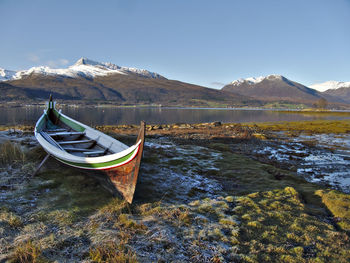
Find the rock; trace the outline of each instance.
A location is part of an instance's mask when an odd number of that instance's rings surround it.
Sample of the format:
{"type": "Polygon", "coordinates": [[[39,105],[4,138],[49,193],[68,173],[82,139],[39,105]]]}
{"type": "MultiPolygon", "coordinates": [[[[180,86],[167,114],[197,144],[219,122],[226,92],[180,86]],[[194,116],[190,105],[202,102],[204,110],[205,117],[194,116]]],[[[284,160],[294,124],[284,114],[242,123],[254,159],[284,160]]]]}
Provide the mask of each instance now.
{"type": "Polygon", "coordinates": [[[222,125],[222,123],[218,121],[217,122],[213,122],[209,125],[216,127],[218,127],[222,125]]]}

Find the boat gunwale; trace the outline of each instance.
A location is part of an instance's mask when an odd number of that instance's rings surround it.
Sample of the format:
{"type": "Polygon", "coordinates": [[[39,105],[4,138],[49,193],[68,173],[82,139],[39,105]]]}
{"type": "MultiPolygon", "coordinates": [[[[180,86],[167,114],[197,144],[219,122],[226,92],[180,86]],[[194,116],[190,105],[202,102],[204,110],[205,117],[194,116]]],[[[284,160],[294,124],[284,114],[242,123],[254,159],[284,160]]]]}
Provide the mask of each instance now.
{"type": "MultiPolygon", "coordinates": [[[[48,142],[40,133],[38,129],[38,126],[42,120],[46,116],[48,117],[47,113],[48,109],[46,109],[42,115],[36,123],[34,132],[36,138],[40,144],[45,150],[56,158],[63,162],[66,162],[91,165],[98,164],[103,165],[103,163],[109,163],[117,160],[123,158],[133,152],[136,152],[129,158],[126,160],[128,161],[132,160],[137,154],[139,146],[143,140],[140,140],[135,144],[124,150],[116,153],[102,156],[94,157],[83,157],[77,156],[61,150],[48,142]]],[[[98,169],[96,170],[111,168],[128,163],[124,161],[123,162],[113,165],[105,167],[83,167],[78,165],[77,167],[85,169],[98,169]]],[[[61,113],[58,113],[73,122],[80,125],[84,128],[88,128],[100,133],[100,132],[92,128],[69,117],[61,113]]],[[[101,134],[115,141],[119,142],[119,141],[103,133],[101,134]]],[[[73,166],[72,164],[66,164],[73,166]]]]}

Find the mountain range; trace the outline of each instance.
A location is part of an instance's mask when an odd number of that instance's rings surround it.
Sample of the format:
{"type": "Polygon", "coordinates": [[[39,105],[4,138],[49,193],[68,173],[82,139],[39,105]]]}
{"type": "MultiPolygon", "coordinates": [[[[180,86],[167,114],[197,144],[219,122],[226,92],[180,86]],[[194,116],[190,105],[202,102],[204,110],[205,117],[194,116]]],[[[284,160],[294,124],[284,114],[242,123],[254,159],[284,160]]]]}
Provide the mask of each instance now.
{"type": "Polygon", "coordinates": [[[227,84],[220,90],[212,89],[175,80],[171,80],[157,73],[142,69],[123,67],[110,63],[98,62],[85,58],[81,58],[74,65],[61,69],[54,69],[47,67],[33,67],[27,70],[15,71],[0,68],[0,89],[2,94],[1,98],[3,102],[20,100],[35,101],[45,99],[51,94],[57,99],[88,103],[106,103],[120,105],[160,104],[170,106],[184,106],[219,107],[232,106],[236,107],[245,106],[260,106],[272,102],[282,102],[311,105],[322,98],[326,99],[334,107],[340,107],[350,103],[350,82],[338,82],[332,81],[306,86],[288,79],[280,75],[271,75],[255,78],[240,79],[227,84]]]}
{"type": "Polygon", "coordinates": [[[265,101],[273,102],[274,101],[290,102],[308,104],[312,104],[323,98],[332,103],[346,103],[343,97],[337,96],[330,92],[321,92],[314,89],[288,79],[280,75],[270,75],[263,77],[242,79],[236,80],[224,86],[222,90],[265,101]]]}
{"type": "Polygon", "coordinates": [[[326,82],[314,84],[310,85],[310,88],[317,90],[321,92],[332,90],[334,90],[342,88],[350,88],[350,82],[329,81],[328,81],[326,81],[326,82]]]}
{"type": "Polygon", "coordinates": [[[65,69],[53,69],[46,67],[36,67],[26,70],[17,72],[6,70],[1,71],[2,80],[0,83],[0,89],[2,93],[1,99],[5,101],[23,99],[30,100],[47,99],[50,93],[57,99],[62,99],[76,102],[81,101],[95,103],[112,103],[118,105],[123,105],[158,104],[173,106],[221,106],[226,105],[233,106],[260,105],[255,100],[239,95],[225,92],[179,81],[174,80],[170,80],[156,73],[145,70],[132,68],[122,67],[109,63],[102,63],[93,61],[85,58],[81,58],[73,65],[65,69]]]}

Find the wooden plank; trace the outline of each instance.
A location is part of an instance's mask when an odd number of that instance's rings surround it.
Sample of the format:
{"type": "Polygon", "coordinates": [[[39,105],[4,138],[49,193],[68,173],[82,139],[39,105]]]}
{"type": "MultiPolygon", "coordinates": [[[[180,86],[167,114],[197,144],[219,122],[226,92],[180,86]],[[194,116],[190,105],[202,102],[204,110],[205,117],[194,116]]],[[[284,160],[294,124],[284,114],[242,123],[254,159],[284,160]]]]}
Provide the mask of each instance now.
{"type": "Polygon", "coordinates": [[[83,152],[83,154],[88,155],[98,154],[102,154],[106,151],[90,151],[88,152],[83,152]]]}
{"type": "Polygon", "coordinates": [[[77,144],[87,143],[91,143],[96,141],[94,140],[88,139],[90,140],[83,140],[67,141],[63,141],[57,142],[61,145],[77,144]]]}
{"type": "MultiPolygon", "coordinates": [[[[80,152],[93,152],[97,150],[91,150],[84,148],[65,148],[63,149],[67,151],[80,152]]],[[[103,150],[102,152],[104,152],[103,150]]]]}
{"type": "Polygon", "coordinates": [[[57,147],[62,150],[64,150],[49,134],[45,132],[41,131],[40,134],[51,144],[57,147]]]}
{"type": "Polygon", "coordinates": [[[62,128],[60,129],[52,129],[44,130],[47,132],[65,132],[68,130],[63,128],[62,128]]]}
{"type": "Polygon", "coordinates": [[[80,135],[85,135],[85,132],[58,132],[56,133],[48,133],[49,135],[53,137],[58,136],[65,136],[80,135]]]}

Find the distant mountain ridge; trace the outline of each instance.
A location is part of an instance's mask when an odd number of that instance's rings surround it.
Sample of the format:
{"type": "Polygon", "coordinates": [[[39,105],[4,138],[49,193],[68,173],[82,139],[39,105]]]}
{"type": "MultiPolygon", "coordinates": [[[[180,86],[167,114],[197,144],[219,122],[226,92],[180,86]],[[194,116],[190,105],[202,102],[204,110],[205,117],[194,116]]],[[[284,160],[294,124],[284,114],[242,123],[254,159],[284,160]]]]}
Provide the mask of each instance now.
{"type": "Polygon", "coordinates": [[[309,87],[319,91],[322,92],[324,92],[328,90],[333,90],[341,88],[350,88],[350,82],[331,81],[326,81],[326,82],[314,84],[310,85],[309,87]]]}
{"type": "Polygon", "coordinates": [[[80,58],[77,62],[67,68],[55,69],[43,66],[31,68],[27,70],[15,71],[0,69],[0,90],[2,94],[0,101],[31,100],[46,99],[50,93],[57,99],[80,101],[88,101],[92,103],[105,102],[116,105],[160,104],[170,106],[199,106],[210,107],[243,106],[260,106],[274,102],[312,105],[323,97],[333,104],[350,104],[350,90],[347,86],[350,82],[326,82],[323,87],[335,86],[324,93],[288,79],[281,75],[272,75],[235,80],[225,86],[220,90],[212,89],[179,81],[169,79],[157,73],[142,69],[123,67],[107,62],[99,62],[86,58],[80,58]]]}
{"type": "Polygon", "coordinates": [[[251,85],[256,84],[266,79],[280,79],[284,78],[284,77],[280,75],[276,75],[275,74],[271,75],[257,77],[253,77],[247,78],[245,79],[241,78],[237,80],[235,80],[228,84],[228,85],[237,86],[244,84],[246,84],[251,85]]]}
{"type": "Polygon", "coordinates": [[[313,89],[307,87],[299,83],[290,80],[280,75],[269,75],[264,77],[241,79],[234,81],[227,85],[222,88],[223,91],[227,91],[265,101],[286,101],[296,103],[312,103],[323,97],[321,93],[313,89]]]}
{"type": "Polygon", "coordinates": [[[0,81],[18,80],[33,74],[51,76],[68,77],[72,78],[81,77],[94,78],[98,76],[105,76],[114,74],[135,75],[147,78],[162,79],[164,77],[157,73],[142,69],[123,67],[110,63],[102,62],[98,62],[85,58],[80,58],[75,64],[67,68],[59,69],[53,69],[49,67],[45,66],[33,67],[27,70],[13,71],[12,70],[0,69],[0,81]]]}
{"type": "Polygon", "coordinates": [[[13,79],[17,72],[16,71],[8,70],[0,68],[0,81],[5,81],[13,79]]]}
{"type": "Polygon", "coordinates": [[[333,89],[328,89],[324,92],[322,92],[322,94],[334,97],[334,98],[338,98],[338,99],[343,101],[346,103],[350,104],[350,87],[339,87],[341,88],[333,89]]]}
{"type": "Polygon", "coordinates": [[[0,90],[2,93],[0,100],[7,101],[19,99],[22,100],[28,100],[47,99],[50,93],[57,99],[62,99],[68,101],[88,101],[94,104],[102,102],[117,105],[141,105],[160,104],[170,106],[199,106],[210,107],[217,106],[222,107],[226,106],[259,105],[259,102],[243,96],[225,92],[179,81],[170,80],[157,73],[145,70],[133,68],[121,67],[111,63],[104,63],[98,62],[85,58],[81,58],[73,65],[64,69],[52,69],[48,67],[35,67],[25,71],[14,72],[4,71],[3,81],[0,81],[0,90]]]}

